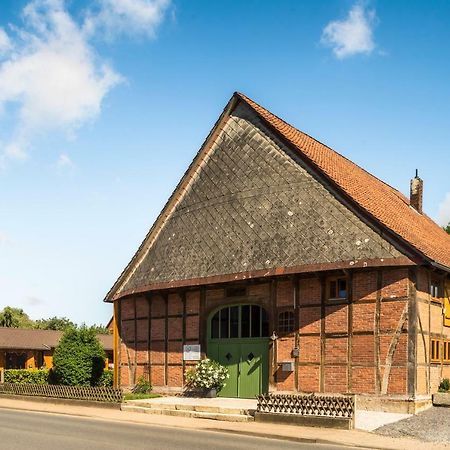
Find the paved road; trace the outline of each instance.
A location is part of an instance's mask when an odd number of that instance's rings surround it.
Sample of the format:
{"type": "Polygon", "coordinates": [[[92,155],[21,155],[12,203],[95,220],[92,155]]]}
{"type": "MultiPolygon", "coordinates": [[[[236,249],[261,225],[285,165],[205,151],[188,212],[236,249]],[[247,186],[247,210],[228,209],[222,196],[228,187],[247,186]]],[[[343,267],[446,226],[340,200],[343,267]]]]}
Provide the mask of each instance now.
{"type": "Polygon", "coordinates": [[[299,443],[215,432],[196,431],[147,425],[108,421],[44,413],[26,412],[0,409],[0,449],[5,450],[109,450],[122,449],[126,450],[153,449],[175,450],[182,449],[247,450],[251,449],[266,450],[302,450],[306,449],[329,450],[336,450],[344,447],[303,443],[299,443]]]}

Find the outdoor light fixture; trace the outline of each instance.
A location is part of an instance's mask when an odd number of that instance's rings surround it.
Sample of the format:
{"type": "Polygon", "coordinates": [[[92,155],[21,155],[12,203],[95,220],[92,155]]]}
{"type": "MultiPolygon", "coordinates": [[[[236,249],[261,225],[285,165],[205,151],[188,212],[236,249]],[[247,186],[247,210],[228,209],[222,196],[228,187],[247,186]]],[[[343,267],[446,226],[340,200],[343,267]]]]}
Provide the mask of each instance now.
{"type": "Polygon", "coordinates": [[[278,338],[278,336],[274,330],[272,334],[270,337],[270,338],[272,341],[276,341],[278,338]]]}

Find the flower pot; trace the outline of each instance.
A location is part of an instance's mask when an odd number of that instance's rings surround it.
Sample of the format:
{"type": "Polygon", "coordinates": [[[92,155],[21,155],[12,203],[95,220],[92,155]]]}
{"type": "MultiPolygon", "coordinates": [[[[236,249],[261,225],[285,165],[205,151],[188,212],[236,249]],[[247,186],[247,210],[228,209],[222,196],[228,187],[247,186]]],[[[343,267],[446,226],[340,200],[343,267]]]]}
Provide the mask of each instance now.
{"type": "Polygon", "coordinates": [[[217,392],[216,388],[212,388],[205,391],[205,397],[208,398],[216,398],[217,396],[217,392]]]}

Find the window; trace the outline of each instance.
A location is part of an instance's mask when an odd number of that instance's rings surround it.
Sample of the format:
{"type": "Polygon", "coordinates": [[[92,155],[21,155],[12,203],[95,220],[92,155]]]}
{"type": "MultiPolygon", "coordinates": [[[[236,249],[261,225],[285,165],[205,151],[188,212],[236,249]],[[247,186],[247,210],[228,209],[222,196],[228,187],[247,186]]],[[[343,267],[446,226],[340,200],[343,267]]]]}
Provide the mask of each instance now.
{"type": "Polygon", "coordinates": [[[278,331],[281,333],[288,333],[294,331],[295,327],[294,312],[292,311],[284,311],[279,314],[278,319],[278,331]]]}
{"type": "Polygon", "coordinates": [[[431,362],[440,362],[441,358],[440,349],[440,340],[434,339],[432,339],[431,342],[431,362]]]}
{"type": "Polygon", "coordinates": [[[450,363],[450,341],[447,341],[447,340],[443,342],[443,360],[446,364],[450,363]]]}
{"type": "Polygon", "coordinates": [[[442,296],[442,287],[441,289],[442,284],[440,280],[435,280],[437,279],[433,280],[432,279],[430,286],[430,293],[432,297],[437,298],[441,298],[442,296]]]}
{"type": "Polygon", "coordinates": [[[258,305],[237,305],[223,308],[215,313],[210,322],[211,326],[210,335],[211,339],[253,338],[258,337],[267,337],[269,332],[269,324],[266,311],[258,305]]]}
{"type": "Polygon", "coordinates": [[[333,278],[335,279],[330,279],[328,283],[328,298],[331,299],[347,299],[347,279],[345,278],[333,278]]]}
{"type": "Polygon", "coordinates": [[[6,363],[5,368],[8,369],[26,369],[27,355],[26,353],[14,352],[7,352],[6,355],[6,363]]]}

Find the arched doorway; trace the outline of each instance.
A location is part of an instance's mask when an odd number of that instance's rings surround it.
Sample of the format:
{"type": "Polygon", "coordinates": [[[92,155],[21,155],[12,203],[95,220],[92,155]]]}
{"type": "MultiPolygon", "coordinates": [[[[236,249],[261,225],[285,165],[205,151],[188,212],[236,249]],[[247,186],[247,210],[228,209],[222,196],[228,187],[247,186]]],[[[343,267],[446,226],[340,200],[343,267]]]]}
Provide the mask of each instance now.
{"type": "Polygon", "coordinates": [[[268,392],[268,349],[269,323],[266,311],[258,305],[241,304],[241,305],[226,306],[212,313],[208,322],[208,344],[207,351],[208,357],[217,361],[228,368],[230,376],[226,385],[218,395],[225,397],[253,398],[258,394],[268,392]]]}

